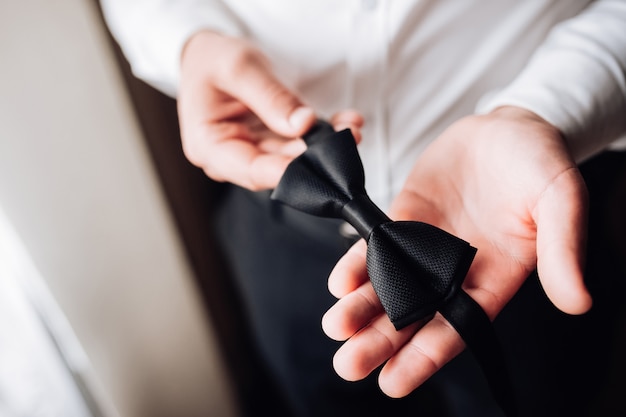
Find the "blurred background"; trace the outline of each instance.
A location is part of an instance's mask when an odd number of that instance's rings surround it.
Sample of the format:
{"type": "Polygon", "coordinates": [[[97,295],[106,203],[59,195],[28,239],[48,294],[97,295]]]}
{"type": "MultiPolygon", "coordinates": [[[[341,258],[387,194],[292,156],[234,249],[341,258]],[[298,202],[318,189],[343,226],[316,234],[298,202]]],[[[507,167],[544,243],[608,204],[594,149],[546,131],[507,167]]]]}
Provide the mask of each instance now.
{"type": "MultiPolygon", "coordinates": [[[[236,413],[230,381],[216,335],[195,276],[196,267],[186,251],[133,105],[117,53],[103,24],[97,2],[82,0],[1,0],[0,13],[0,417],[82,416],[232,416],[236,413]]],[[[158,100],[172,115],[173,103],[159,96],[158,100]]],[[[169,138],[176,147],[177,137],[169,138]]]]}
{"type": "MultiPolygon", "coordinates": [[[[134,78],[104,24],[97,0],[1,0],[0,9],[0,417],[180,417],[258,415],[287,415],[261,363],[252,351],[249,333],[225,266],[212,239],[209,216],[221,189],[185,160],[181,149],[174,101],[134,78]]],[[[553,352],[553,357],[563,357],[563,366],[580,368],[581,375],[594,375],[599,390],[588,416],[626,416],[626,406],[623,401],[626,341],[626,315],[622,294],[626,287],[626,154],[608,153],[590,161],[582,168],[591,190],[593,240],[601,243],[589,248],[590,262],[605,269],[607,280],[590,284],[596,296],[595,312],[554,333],[585,330],[578,350],[589,354],[570,358],[563,352],[553,352]],[[598,318],[611,317],[599,327],[598,318]]],[[[545,321],[549,303],[528,314],[525,328],[514,329],[522,337],[533,332],[533,323],[545,321]]],[[[507,327],[506,313],[498,324],[507,327]]]]}

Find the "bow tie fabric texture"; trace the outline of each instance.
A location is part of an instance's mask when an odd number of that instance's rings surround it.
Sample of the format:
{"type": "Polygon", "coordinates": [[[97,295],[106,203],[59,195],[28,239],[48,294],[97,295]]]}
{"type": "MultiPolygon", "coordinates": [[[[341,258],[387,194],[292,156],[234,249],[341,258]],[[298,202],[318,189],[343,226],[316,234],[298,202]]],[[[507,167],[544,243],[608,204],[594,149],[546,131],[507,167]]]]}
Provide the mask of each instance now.
{"type": "Polygon", "coordinates": [[[462,337],[482,368],[495,399],[508,416],[516,415],[512,390],[498,341],[489,319],[482,309],[461,287],[477,250],[462,239],[426,223],[410,221],[392,221],[371,201],[366,192],[364,171],[354,138],[348,129],[336,133],[328,122],[319,121],[304,137],[308,149],[290,164],[270,197],[302,212],[321,217],[342,218],[352,225],[367,242],[366,264],[371,283],[387,315],[397,330],[417,321],[429,319],[438,311],[446,318],[462,337]]]}

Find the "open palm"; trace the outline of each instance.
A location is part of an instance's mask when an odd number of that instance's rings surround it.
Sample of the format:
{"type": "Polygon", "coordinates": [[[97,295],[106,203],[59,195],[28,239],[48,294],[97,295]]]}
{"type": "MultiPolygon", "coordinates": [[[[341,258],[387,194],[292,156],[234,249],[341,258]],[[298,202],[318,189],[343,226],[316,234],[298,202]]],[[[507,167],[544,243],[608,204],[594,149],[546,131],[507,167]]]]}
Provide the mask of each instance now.
{"type": "MultiPolygon", "coordinates": [[[[590,309],[591,299],[583,284],[582,269],[586,214],[586,189],[578,171],[558,131],[532,113],[517,108],[502,108],[489,115],[468,117],[452,125],[429,147],[416,163],[403,189],[394,202],[390,215],[397,220],[417,220],[432,224],[460,237],[479,249],[463,286],[493,319],[517,291],[531,271],[537,268],[544,290],[555,305],[567,313],[578,314],[590,309]]],[[[365,243],[359,241],[339,262],[329,278],[329,289],[340,299],[326,314],[323,321],[324,330],[332,338],[346,341],[335,356],[334,365],[339,375],[348,380],[360,380],[386,361],[379,378],[381,389],[392,397],[406,396],[464,348],[461,337],[439,313],[427,323],[417,323],[397,332],[384,313],[368,280],[365,265],[365,243]]]]}

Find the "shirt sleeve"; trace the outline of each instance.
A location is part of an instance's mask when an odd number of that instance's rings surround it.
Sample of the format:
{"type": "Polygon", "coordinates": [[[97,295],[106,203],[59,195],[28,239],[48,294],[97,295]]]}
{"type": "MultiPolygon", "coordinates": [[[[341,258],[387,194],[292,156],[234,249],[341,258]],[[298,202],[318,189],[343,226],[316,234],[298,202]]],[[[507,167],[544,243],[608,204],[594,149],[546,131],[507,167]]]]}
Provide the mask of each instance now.
{"type": "Polygon", "coordinates": [[[106,23],[130,63],[134,75],[172,97],[176,97],[180,75],[180,60],[183,47],[191,35],[200,30],[208,29],[232,36],[239,36],[243,34],[243,27],[231,10],[221,0],[100,0],[106,23]]]}
{"type": "Polygon", "coordinates": [[[559,129],[564,136],[576,161],[580,162],[610,146],[623,144],[626,140],[626,0],[604,0],[593,3],[577,16],[554,27],[543,44],[535,52],[526,66],[510,85],[499,91],[483,97],[477,108],[478,113],[486,113],[500,106],[509,105],[517,106],[534,112],[559,129]]]}

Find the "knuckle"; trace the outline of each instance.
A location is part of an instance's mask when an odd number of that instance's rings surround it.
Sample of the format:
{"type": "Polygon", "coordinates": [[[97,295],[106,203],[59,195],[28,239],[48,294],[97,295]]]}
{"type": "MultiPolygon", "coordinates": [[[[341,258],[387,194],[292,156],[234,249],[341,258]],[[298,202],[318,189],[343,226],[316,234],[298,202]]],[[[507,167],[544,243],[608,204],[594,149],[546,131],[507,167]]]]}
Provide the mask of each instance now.
{"type": "Polygon", "coordinates": [[[216,182],[226,182],[226,178],[222,176],[217,174],[215,170],[209,165],[206,165],[203,169],[203,171],[207,177],[216,182]]]}
{"type": "Polygon", "coordinates": [[[263,54],[253,47],[246,45],[240,45],[233,50],[229,58],[229,63],[223,69],[223,76],[228,77],[232,81],[239,82],[247,80],[252,81],[253,88],[258,88],[259,96],[263,97],[269,108],[274,108],[289,109],[297,107],[299,103],[293,94],[289,90],[273,77],[269,63],[263,54]]]}
{"type": "Polygon", "coordinates": [[[259,159],[255,159],[250,161],[248,165],[249,169],[247,171],[247,178],[246,185],[249,190],[254,191],[260,191],[266,188],[258,176],[257,168],[258,168],[259,159]]]}
{"type": "Polygon", "coordinates": [[[262,54],[256,49],[246,44],[238,44],[232,48],[227,58],[223,61],[225,65],[222,66],[222,75],[238,79],[245,75],[250,68],[261,66],[264,66],[265,64],[262,54]]]}
{"type": "Polygon", "coordinates": [[[249,183],[249,190],[254,192],[261,191],[265,188],[263,187],[262,187],[253,181],[249,183]]]}
{"type": "Polygon", "coordinates": [[[299,104],[297,100],[293,94],[284,86],[277,82],[268,82],[265,86],[265,95],[267,103],[270,108],[274,108],[285,109],[290,110],[296,108],[299,104]]]}
{"type": "Polygon", "coordinates": [[[196,166],[200,166],[200,160],[199,153],[197,150],[197,146],[195,145],[195,141],[185,137],[183,137],[182,142],[182,147],[183,153],[187,160],[196,166]]]}
{"type": "Polygon", "coordinates": [[[216,181],[221,181],[223,180],[218,174],[212,164],[211,159],[207,157],[206,147],[199,142],[205,140],[202,134],[197,134],[192,136],[188,135],[183,135],[181,140],[183,154],[188,161],[195,166],[203,170],[204,173],[210,178],[216,181]]]}

